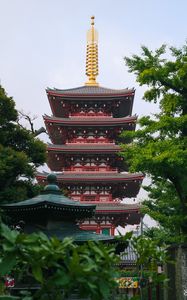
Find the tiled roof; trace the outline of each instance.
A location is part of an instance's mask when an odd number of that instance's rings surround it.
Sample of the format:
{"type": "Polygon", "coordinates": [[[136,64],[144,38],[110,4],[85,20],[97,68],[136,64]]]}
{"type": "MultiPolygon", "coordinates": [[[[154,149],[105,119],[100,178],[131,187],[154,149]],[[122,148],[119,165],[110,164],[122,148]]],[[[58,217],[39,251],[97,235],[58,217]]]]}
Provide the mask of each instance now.
{"type": "Polygon", "coordinates": [[[137,258],[137,254],[134,249],[131,243],[130,242],[127,248],[126,248],[124,253],[121,253],[120,257],[121,261],[121,264],[128,265],[136,264],[137,258]]]}
{"type": "MultiPolygon", "coordinates": [[[[97,180],[95,181],[102,180],[114,180],[121,181],[125,180],[129,181],[134,180],[142,180],[144,177],[142,173],[103,173],[103,174],[98,172],[95,174],[91,174],[87,173],[87,174],[74,173],[70,174],[71,173],[66,174],[62,173],[56,173],[57,179],[58,181],[65,180],[63,181],[74,180],[78,181],[81,180],[97,180]]],[[[48,173],[44,172],[42,173],[37,173],[37,178],[41,177],[45,179],[47,177],[48,173]]]]}
{"type": "Polygon", "coordinates": [[[90,96],[98,95],[122,95],[134,93],[134,89],[127,89],[129,88],[123,89],[111,89],[99,86],[82,86],[80,87],[73,88],[69,89],[63,89],[65,90],[59,89],[55,89],[57,88],[52,89],[48,88],[47,91],[47,92],[51,94],[68,95],[92,95],[90,96]]]}
{"type": "Polygon", "coordinates": [[[112,144],[103,145],[92,144],[71,144],[63,145],[49,144],[47,145],[47,149],[48,151],[52,150],[63,151],[75,151],[79,150],[83,151],[88,150],[92,150],[96,151],[103,150],[108,152],[111,151],[119,151],[121,146],[110,143],[112,144]]]}
{"type": "Polygon", "coordinates": [[[96,209],[97,211],[104,210],[117,210],[115,211],[120,210],[120,211],[122,210],[126,211],[129,210],[127,211],[133,210],[131,211],[138,210],[140,209],[140,205],[136,203],[137,204],[131,204],[119,203],[113,202],[111,203],[101,203],[97,204],[96,209]]]}
{"type": "Polygon", "coordinates": [[[92,118],[94,117],[85,118],[79,117],[61,118],[53,116],[44,115],[44,120],[53,121],[51,122],[60,123],[67,123],[80,124],[78,123],[88,124],[92,123],[99,124],[101,123],[106,124],[104,123],[111,125],[109,124],[133,123],[137,120],[137,116],[131,116],[120,118],[116,118],[108,117],[106,118],[102,117],[92,118]]]}

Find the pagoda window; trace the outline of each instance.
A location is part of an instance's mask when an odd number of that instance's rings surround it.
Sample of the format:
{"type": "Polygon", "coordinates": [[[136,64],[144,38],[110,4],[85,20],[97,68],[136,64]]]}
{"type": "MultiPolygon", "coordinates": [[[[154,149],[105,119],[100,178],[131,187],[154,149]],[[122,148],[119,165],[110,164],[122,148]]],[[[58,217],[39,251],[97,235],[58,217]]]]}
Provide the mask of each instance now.
{"type": "Polygon", "coordinates": [[[102,230],[102,234],[106,235],[110,235],[110,228],[103,228],[102,230]]]}
{"type": "Polygon", "coordinates": [[[83,133],[79,131],[79,132],[76,133],[78,137],[81,136],[81,138],[83,133]]]}

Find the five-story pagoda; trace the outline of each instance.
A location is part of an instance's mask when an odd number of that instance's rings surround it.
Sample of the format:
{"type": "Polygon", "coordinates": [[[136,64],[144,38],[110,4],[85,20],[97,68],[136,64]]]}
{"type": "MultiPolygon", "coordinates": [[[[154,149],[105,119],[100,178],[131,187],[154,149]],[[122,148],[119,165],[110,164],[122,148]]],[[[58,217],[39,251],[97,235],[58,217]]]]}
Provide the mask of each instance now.
{"type": "MultiPolygon", "coordinates": [[[[49,116],[45,115],[44,119],[47,130],[52,143],[47,146],[48,158],[48,165],[51,170],[57,174],[57,179],[59,184],[63,189],[67,190],[68,196],[76,200],[92,204],[96,204],[96,215],[92,218],[85,219],[83,223],[80,223],[81,228],[95,231],[97,233],[106,233],[114,236],[115,228],[119,225],[124,226],[127,224],[138,224],[140,221],[139,205],[135,204],[125,204],[120,202],[124,199],[137,196],[143,178],[143,174],[135,174],[129,173],[124,161],[118,154],[120,150],[119,141],[119,135],[124,130],[135,130],[137,117],[132,115],[133,100],[135,92],[134,89],[124,89],[120,90],[110,89],[99,86],[96,80],[98,73],[98,34],[94,27],[94,16],[91,19],[91,27],[87,35],[87,44],[86,73],[88,80],[84,86],[64,90],[58,89],[47,89],[47,94],[53,115],[49,116]]],[[[37,180],[42,184],[46,184],[47,173],[37,173],[37,180]]]]}

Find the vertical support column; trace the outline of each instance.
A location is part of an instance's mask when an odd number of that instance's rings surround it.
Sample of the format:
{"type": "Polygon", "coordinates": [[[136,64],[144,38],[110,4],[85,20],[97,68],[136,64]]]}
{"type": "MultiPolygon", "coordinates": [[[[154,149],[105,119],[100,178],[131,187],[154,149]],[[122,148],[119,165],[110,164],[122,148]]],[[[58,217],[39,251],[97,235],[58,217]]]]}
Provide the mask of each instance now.
{"type": "Polygon", "coordinates": [[[160,288],[159,283],[157,283],[156,288],[156,300],[160,300],[160,288]]]}
{"type": "Polygon", "coordinates": [[[112,198],[112,194],[109,194],[109,201],[110,201],[114,200],[112,198]]]}
{"type": "Polygon", "coordinates": [[[101,228],[100,223],[97,223],[96,233],[99,234],[100,234],[101,228]]]}
{"type": "Polygon", "coordinates": [[[152,300],[152,291],[151,284],[149,281],[148,286],[148,300],[152,300]]]}
{"type": "Polygon", "coordinates": [[[111,230],[111,236],[114,236],[115,232],[115,227],[116,226],[112,225],[111,230]]]}

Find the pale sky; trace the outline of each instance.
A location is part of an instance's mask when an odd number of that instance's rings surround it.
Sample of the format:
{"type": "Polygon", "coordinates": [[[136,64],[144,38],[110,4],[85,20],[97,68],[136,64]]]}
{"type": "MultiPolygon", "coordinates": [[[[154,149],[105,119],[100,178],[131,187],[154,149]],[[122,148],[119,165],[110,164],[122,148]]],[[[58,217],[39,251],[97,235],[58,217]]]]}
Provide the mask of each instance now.
{"type": "Polygon", "coordinates": [[[135,101],[133,113],[140,115],[154,113],[156,107],[141,100],[144,89],[137,85],[134,74],[129,74],[122,57],[140,53],[140,46],[145,45],[154,50],[165,42],[170,45],[179,46],[183,45],[187,37],[187,0],[97,0],[93,1],[85,0],[0,0],[0,81],[8,93],[16,102],[17,108],[38,116],[36,123],[36,128],[43,126],[42,114],[51,114],[45,91],[45,87],[70,88],[83,85],[86,80],[85,71],[86,43],[86,33],[90,26],[90,16],[95,15],[95,26],[99,33],[99,75],[98,80],[101,86],[112,88],[136,87],[135,101]]]}
{"type": "Polygon", "coordinates": [[[0,0],[1,15],[0,20],[0,77],[1,83],[6,89],[9,95],[13,96],[18,108],[38,116],[37,126],[43,125],[42,114],[51,114],[45,91],[45,87],[70,88],[83,85],[86,80],[85,71],[86,37],[86,33],[90,25],[90,16],[95,15],[95,26],[99,33],[99,76],[98,80],[101,86],[105,86],[109,88],[115,88],[136,87],[134,113],[140,115],[154,111],[154,106],[150,106],[141,100],[143,91],[136,82],[133,74],[129,74],[122,57],[136,53],[140,53],[140,46],[145,45],[153,49],[164,43],[171,45],[180,46],[185,42],[187,35],[187,0],[97,0],[93,1],[85,0],[0,0]]]}

